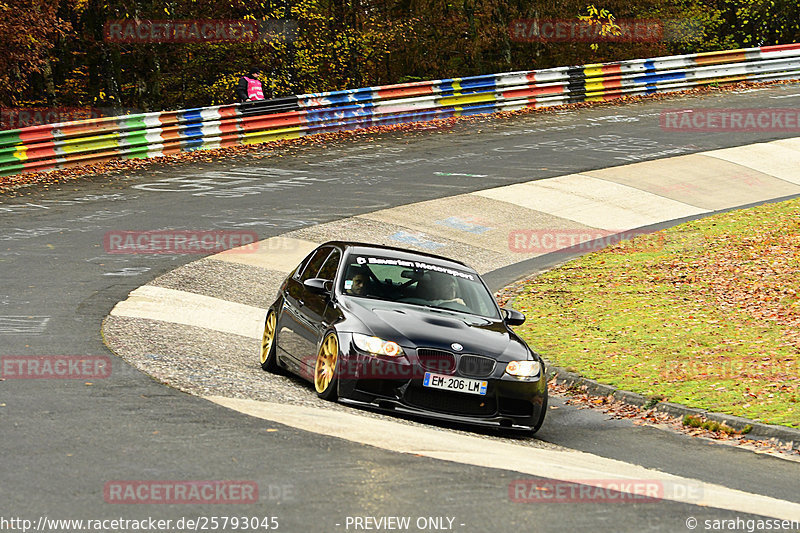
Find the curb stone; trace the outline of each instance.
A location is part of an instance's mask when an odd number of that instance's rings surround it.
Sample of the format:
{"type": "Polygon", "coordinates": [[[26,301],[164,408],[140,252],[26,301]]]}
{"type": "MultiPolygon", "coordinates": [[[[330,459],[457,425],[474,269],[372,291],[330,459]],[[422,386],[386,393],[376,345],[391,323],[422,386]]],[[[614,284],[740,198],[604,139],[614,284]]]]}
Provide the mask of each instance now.
{"type": "MultiPolygon", "coordinates": [[[[670,402],[658,402],[652,407],[657,411],[681,418],[687,415],[696,415],[716,422],[723,423],[739,432],[749,425],[753,429],[745,436],[757,440],[766,440],[788,446],[795,450],[800,451],[800,430],[784,426],[766,424],[745,418],[727,414],[707,411],[670,402]]],[[[610,385],[604,384],[558,367],[552,366],[548,362],[547,374],[549,380],[554,379],[557,384],[569,387],[577,387],[582,389],[592,396],[604,397],[612,396],[617,400],[641,408],[651,402],[650,398],[634,392],[622,390],[610,385]]]]}

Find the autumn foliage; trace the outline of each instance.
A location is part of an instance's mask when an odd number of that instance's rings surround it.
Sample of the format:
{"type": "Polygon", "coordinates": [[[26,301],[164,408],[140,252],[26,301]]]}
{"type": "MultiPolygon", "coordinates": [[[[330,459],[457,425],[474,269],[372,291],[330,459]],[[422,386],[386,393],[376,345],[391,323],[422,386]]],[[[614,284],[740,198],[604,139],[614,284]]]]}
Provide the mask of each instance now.
{"type": "Polygon", "coordinates": [[[692,22],[693,33],[660,42],[643,43],[521,42],[512,38],[509,29],[514,20],[547,18],[575,20],[587,11],[585,0],[558,2],[510,0],[303,0],[178,0],[168,3],[113,0],[3,0],[0,4],[0,107],[61,106],[86,106],[146,111],[184,108],[233,102],[236,79],[250,66],[260,66],[268,97],[402,82],[655,56],[796,41],[800,37],[798,5],[790,3],[766,4],[749,0],[706,0],[690,3],[679,0],[647,0],[635,3],[613,0],[592,4],[619,19],[679,20],[692,22]],[[199,19],[240,20],[261,25],[278,20],[295,24],[296,34],[247,42],[113,42],[104,33],[108,23],[123,20],[195,20],[199,19]]]}
{"type": "Polygon", "coordinates": [[[36,74],[49,72],[52,59],[52,49],[57,39],[66,37],[71,28],[70,24],[57,16],[57,4],[44,0],[0,0],[0,104],[10,105],[30,87],[30,83],[36,74]]]}

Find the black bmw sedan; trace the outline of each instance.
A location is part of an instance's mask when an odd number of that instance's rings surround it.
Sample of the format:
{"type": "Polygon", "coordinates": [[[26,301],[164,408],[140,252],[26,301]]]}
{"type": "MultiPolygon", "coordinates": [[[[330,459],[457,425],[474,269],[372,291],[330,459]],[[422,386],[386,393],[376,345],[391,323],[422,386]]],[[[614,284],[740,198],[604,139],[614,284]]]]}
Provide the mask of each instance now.
{"type": "Polygon", "coordinates": [[[384,246],[339,241],[324,243],[308,255],[287,277],[267,315],[260,355],[261,367],[270,372],[289,371],[312,382],[318,395],[324,399],[460,422],[538,431],[547,411],[547,388],[543,359],[508,327],[524,323],[524,315],[511,309],[501,309],[477,272],[460,262],[443,257],[384,246]]]}

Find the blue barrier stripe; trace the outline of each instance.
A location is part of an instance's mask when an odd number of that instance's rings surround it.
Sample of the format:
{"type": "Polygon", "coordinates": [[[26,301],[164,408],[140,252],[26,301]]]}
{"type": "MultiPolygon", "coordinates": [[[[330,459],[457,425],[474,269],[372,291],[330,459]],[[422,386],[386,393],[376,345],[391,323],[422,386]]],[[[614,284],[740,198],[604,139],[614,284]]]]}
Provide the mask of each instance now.
{"type": "Polygon", "coordinates": [[[459,87],[461,92],[470,92],[472,89],[482,87],[495,87],[497,78],[500,74],[492,74],[488,75],[481,75],[458,78],[453,78],[440,80],[439,83],[440,90],[453,90],[453,86],[456,85],[459,87]]]}
{"type": "Polygon", "coordinates": [[[435,95],[443,95],[447,96],[457,94],[469,94],[483,92],[491,93],[496,92],[497,87],[496,83],[488,84],[478,84],[476,83],[471,86],[466,88],[462,86],[458,86],[454,87],[453,84],[448,84],[439,88],[435,95]]]}
{"type": "Polygon", "coordinates": [[[493,92],[496,87],[496,79],[493,75],[492,77],[482,77],[474,79],[462,79],[460,84],[462,93],[480,92],[489,91],[493,92]]]}
{"type": "Polygon", "coordinates": [[[180,117],[182,121],[189,122],[198,122],[203,120],[202,113],[202,109],[194,109],[186,110],[182,112],[180,117]]]}
{"type": "Polygon", "coordinates": [[[465,116],[492,113],[498,110],[498,106],[495,104],[481,104],[479,105],[471,105],[459,106],[459,114],[465,116]]]}
{"type": "Polygon", "coordinates": [[[666,81],[679,80],[686,79],[687,77],[685,72],[678,72],[674,73],[650,74],[642,76],[636,77],[633,80],[636,84],[645,83],[649,85],[655,83],[666,81]]]}
{"type": "Polygon", "coordinates": [[[351,102],[367,101],[372,100],[374,91],[370,88],[345,91],[340,91],[329,93],[321,93],[298,96],[299,101],[304,105],[308,105],[314,100],[323,100],[329,104],[337,104],[351,102]]]}
{"type": "Polygon", "coordinates": [[[186,151],[190,151],[203,148],[203,139],[191,139],[181,143],[181,149],[186,151]]]}
{"type": "Polygon", "coordinates": [[[181,138],[197,138],[195,137],[203,138],[203,133],[202,128],[198,125],[196,126],[187,127],[181,129],[180,134],[181,138]]]}
{"type": "Polygon", "coordinates": [[[443,81],[439,85],[439,92],[455,92],[459,93],[462,91],[461,78],[451,78],[443,81]]]}
{"type": "Polygon", "coordinates": [[[305,118],[308,123],[333,120],[345,118],[369,116],[373,114],[373,105],[371,102],[369,105],[355,106],[346,106],[327,109],[313,110],[307,110],[305,118]]]}

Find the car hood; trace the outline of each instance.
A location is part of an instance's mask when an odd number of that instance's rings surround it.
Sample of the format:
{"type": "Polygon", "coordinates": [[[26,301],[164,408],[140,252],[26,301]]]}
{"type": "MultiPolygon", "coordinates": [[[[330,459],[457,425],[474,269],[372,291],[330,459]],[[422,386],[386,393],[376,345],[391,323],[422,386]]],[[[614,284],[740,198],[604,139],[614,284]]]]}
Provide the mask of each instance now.
{"type": "Polygon", "coordinates": [[[406,348],[416,348],[420,347],[441,349],[453,352],[452,343],[460,343],[464,348],[459,352],[492,356],[502,360],[527,359],[529,353],[526,345],[510,332],[502,320],[485,318],[453,311],[434,309],[409,304],[362,298],[345,298],[341,305],[363,324],[368,331],[363,331],[384,339],[394,341],[406,348]]]}

